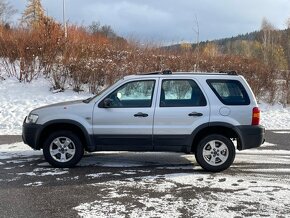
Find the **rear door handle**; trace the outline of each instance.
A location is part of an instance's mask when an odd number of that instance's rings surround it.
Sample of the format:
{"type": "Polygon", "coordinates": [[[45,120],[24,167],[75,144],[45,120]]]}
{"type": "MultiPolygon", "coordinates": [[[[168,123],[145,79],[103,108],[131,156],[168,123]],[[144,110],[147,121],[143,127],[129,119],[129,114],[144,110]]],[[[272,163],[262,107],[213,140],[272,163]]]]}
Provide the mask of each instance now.
{"type": "Polygon", "coordinates": [[[197,116],[198,117],[203,116],[203,114],[198,112],[192,112],[187,115],[189,116],[197,116]]]}
{"type": "Polygon", "coordinates": [[[148,114],[140,112],[136,113],[138,114],[134,114],[134,117],[148,117],[148,114]]]}

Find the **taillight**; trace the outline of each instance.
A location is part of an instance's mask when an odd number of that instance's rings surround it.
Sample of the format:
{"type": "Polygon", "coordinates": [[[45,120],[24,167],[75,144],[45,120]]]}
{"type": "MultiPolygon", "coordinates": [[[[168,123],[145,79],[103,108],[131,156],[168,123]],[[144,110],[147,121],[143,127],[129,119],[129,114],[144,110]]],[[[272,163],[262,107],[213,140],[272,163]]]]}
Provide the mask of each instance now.
{"type": "Polygon", "coordinates": [[[260,109],[258,107],[254,107],[253,109],[252,116],[252,125],[259,125],[260,121],[260,109]]]}

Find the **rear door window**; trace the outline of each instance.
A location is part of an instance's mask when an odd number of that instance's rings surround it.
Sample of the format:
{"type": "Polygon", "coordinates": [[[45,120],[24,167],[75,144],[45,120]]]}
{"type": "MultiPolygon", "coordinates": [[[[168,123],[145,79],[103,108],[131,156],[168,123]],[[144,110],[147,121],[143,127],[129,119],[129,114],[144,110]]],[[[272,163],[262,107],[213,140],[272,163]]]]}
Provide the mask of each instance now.
{"type": "Polygon", "coordinates": [[[248,95],[245,89],[241,83],[239,81],[235,80],[218,80],[210,79],[212,80],[207,80],[207,82],[210,87],[222,103],[226,105],[248,105],[250,104],[250,100],[248,95]]]}
{"type": "Polygon", "coordinates": [[[196,83],[195,81],[188,79],[164,79],[162,82],[161,90],[160,103],[160,107],[183,107],[206,106],[206,100],[202,92],[199,87],[196,83]]]}

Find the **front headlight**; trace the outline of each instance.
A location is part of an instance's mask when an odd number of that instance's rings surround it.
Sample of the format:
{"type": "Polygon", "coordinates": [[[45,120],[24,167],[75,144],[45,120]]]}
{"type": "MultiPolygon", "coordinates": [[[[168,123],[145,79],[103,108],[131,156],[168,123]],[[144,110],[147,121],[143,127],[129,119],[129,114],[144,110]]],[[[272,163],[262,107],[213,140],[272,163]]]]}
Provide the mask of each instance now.
{"type": "Polygon", "coordinates": [[[35,114],[29,114],[28,117],[27,117],[25,122],[28,123],[33,123],[33,124],[37,122],[39,116],[35,114]]]}

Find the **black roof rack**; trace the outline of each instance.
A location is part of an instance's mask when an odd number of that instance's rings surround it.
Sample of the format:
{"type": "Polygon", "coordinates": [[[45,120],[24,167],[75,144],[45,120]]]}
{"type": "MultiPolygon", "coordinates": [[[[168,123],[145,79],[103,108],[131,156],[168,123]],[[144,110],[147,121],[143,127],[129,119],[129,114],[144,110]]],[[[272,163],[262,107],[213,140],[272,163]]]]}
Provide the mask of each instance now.
{"type": "Polygon", "coordinates": [[[158,75],[159,74],[164,75],[168,75],[172,74],[172,71],[170,70],[162,70],[164,71],[159,71],[147,73],[137,74],[140,75],[158,75]]]}
{"type": "Polygon", "coordinates": [[[228,70],[230,71],[221,71],[218,73],[224,73],[230,75],[238,75],[236,71],[232,70],[228,70]]]}
{"type": "Polygon", "coordinates": [[[159,72],[151,72],[147,73],[139,73],[136,75],[156,75],[161,73],[159,72]]]}
{"type": "Polygon", "coordinates": [[[165,75],[172,74],[172,71],[170,70],[164,70],[160,73],[165,75]]]}
{"type": "MultiPolygon", "coordinates": [[[[193,73],[195,72],[189,73],[184,73],[187,74],[194,74],[199,75],[204,74],[208,75],[219,74],[236,75],[237,75],[239,74],[235,71],[233,70],[230,70],[226,71],[220,71],[217,73],[207,73],[199,72],[193,73]]],[[[145,75],[143,76],[148,75],[169,75],[173,74],[171,70],[162,70],[164,71],[160,71],[145,73],[140,73],[136,75],[145,75]]]]}

